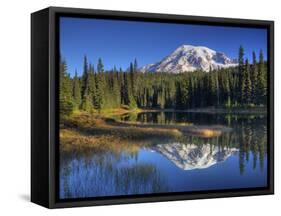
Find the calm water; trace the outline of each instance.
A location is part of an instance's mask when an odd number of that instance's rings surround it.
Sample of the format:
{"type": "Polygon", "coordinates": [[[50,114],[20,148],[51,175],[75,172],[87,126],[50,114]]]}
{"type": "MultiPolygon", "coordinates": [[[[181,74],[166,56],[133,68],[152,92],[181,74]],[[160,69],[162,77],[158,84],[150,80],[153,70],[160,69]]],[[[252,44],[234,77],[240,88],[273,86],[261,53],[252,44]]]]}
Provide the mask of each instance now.
{"type": "Polygon", "coordinates": [[[136,194],[170,192],[194,191],[218,189],[224,189],[258,187],[267,186],[267,135],[266,116],[246,115],[235,115],[191,113],[160,112],[158,113],[142,113],[137,115],[120,117],[124,121],[136,121],[150,123],[171,124],[176,123],[188,123],[196,125],[222,125],[232,128],[231,132],[226,132],[216,137],[208,138],[197,136],[186,135],[180,139],[153,139],[153,143],[144,145],[138,140],[132,140],[126,148],[117,146],[112,150],[97,152],[72,153],[67,155],[63,155],[60,166],[60,198],[76,198],[136,194]]]}

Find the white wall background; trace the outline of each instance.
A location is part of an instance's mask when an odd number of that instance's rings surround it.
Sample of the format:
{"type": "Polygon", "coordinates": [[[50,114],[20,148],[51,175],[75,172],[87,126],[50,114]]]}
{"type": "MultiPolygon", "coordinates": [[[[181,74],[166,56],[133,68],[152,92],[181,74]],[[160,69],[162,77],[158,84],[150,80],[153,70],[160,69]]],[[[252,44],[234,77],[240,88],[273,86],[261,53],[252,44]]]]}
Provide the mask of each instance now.
{"type": "Polygon", "coordinates": [[[278,98],[281,91],[281,74],[279,61],[281,49],[279,41],[281,34],[281,17],[279,1],[275,0],[257,0],[253,1],[237,0],[228,1],[224,0],[191,0],[173,0],[169,1],[159,0],[95,0],[71,0],[30,0],[24,1],[2,0],[0,9],[0,130],[0,215],[84,215],[138,215],[236,215],[276,215],[277,211],[281,209],[280,190],[280,146],[281,136],[279,131],[281,130],[280,119],[281,102],[278,98]],[[267,196],[232,198],[172,202],[95,207],[49,210],[29,202],[30,180],[30,13],[49,6],[59,6],[131,11],[210,16],[275,20],[275,107],[275,129],[276,135],[275,144],[276,196],[267,196]]]}

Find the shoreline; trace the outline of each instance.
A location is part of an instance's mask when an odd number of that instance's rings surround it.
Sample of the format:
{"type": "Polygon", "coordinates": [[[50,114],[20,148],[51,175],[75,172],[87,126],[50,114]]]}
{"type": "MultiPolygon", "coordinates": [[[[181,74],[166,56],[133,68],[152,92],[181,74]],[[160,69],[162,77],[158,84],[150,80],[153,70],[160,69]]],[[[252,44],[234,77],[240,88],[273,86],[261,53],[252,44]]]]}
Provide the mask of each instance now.
{"type": "Polygon", "coordinates": [[[130,143],[132,140],[151,144],[154,139],[158,139],[159,137],[167,139],[177,139],[186,135],[190,135],[203,138],[209,138],[218,137],[225,133],[229,132],[233,129],[231,127],[220,125],[204,125],[182,124],[160,124],[132,122],[126,122],[118,120],[114,116],[118,115],[135,114],[149,112],[167,112],[198,113],[223,114],[254,114],[261,115],[266,114],[266,109],[261,108],[241,109],[236,109],[212,108],[201,108],[185,110],[163,109],[132,109],[120,108],[104,110],[99,113],[95,112],[91,113],[87,112],[76,112],[62,121],[60,127],[63,133],[61,133],[62,143],[62,149],[67,150],[85,148],[91,148],[95,146],[106,146],[108,142],[113,144],[119,144],[123,142],[130,143]]]}
{"type": "MultiPolygon", "coordinates": [[[[181,110],[179,109],[139,109],[142,110],[137,113],[156,112],[167,112],[186,113],[197,113],[216,114],[261,114],[266,115],[267,113],[267,108],[263,107],[255,108],[221,108],[208,107],[204,108],[194,108],[181,110]]],[[[128,113],[130,112],[129,110],[128,113]]]]}
{"type": "Polygon", "coordinates": [[[96,114],[101,115],[106,117],[110,117],[118,115],[124,115],[132,113],[132,114],[160,112],[164,112],[185,113],[194,113],[215,114],[225,114],[244,115],[250,114],[255,115],[267,115],[267,107],[262,107],[240,108],[226,108],[206,107],[202,108],[180,109],[172,109],[151,108],[153,109],[145,108],[139,108],[131,109],[120,107],[121,108],[106,109],[96,114]]]}

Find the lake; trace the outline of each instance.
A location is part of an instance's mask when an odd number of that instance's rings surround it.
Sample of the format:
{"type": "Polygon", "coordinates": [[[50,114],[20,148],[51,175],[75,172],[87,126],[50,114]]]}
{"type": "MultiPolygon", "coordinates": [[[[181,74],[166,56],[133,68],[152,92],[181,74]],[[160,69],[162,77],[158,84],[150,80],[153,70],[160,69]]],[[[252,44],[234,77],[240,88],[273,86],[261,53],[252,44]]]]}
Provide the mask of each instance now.
{"type": "Polygon", "coordinates": [[[204,190],[235,189],[242,188],[263,187],[267,186],[267,115],[241,114],[242,115],[226,114],[187,113],[181,112],[146,112],[142,113],[119,116],[120,120],[146,123],[163,124],[176,124],[205,125],[209,126],[217,125],[229,127],[231,130],[213,137],[203,137],[198,135],[184,134],[180,139],[166,139],[159,137],[149,145],[140,145],[138,140],[130,140],[132,147],[123,148],[116,146],[114,151],[93,152],[95,151],[73,152],[61,156],[60,167],[60,198],[79,198],[156,193],[171,192],[187,192],[204,190]]]}

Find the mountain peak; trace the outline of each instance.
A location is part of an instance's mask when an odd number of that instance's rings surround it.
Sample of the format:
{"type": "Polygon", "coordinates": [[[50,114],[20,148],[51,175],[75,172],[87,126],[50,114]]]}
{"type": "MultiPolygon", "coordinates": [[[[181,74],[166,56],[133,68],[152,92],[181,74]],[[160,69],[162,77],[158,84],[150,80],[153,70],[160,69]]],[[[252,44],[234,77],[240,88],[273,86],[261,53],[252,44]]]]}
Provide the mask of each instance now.
{"type": "Polygon", "coordinates": [[[209,52],[215,52],[215,51],[207,47],[203,46],[197,46],[186,44],[184,44],[180,46],[173,52],[181,50],[184,51],[194,50],[195,51],[205,50],[209,52]]]}
{"type": "Polygon", "coordinates": [[[168,56],[162,59],[161,61],[154,64],[145,65],[145,66],[141,68],[141,71],[146,72],[163,72],[176,73],[189,72],[197,70],[202,70],[208,73],[210,69],[215,69],[231,67],[237,66],[236,62],[225,55],[224,53],[213,50],[207,47],[201,46],[195,46],[191,45],[183,44],[176,49],[168,56]]]}

